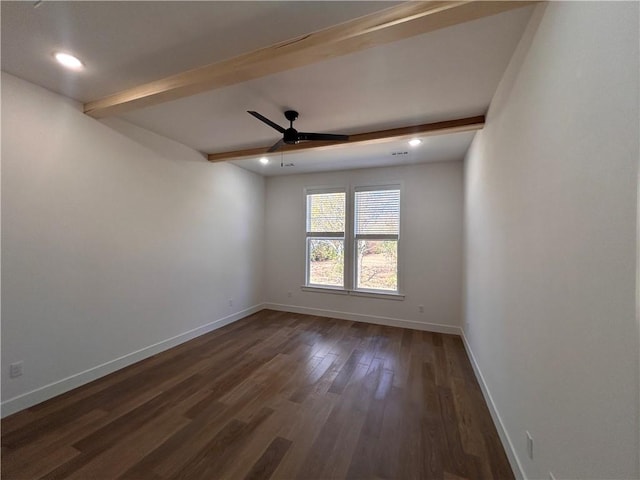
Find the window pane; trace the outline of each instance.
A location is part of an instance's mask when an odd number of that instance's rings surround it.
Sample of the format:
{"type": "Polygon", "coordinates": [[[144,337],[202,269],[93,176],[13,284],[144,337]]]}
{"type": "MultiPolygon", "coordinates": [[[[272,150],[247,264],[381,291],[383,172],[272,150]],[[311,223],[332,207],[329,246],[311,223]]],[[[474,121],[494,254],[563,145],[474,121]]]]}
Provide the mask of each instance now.
{"type": "Polygon", "coordinates": [[[342,287],[344,283],[344,239],[320,239],[308,238],[308,252],[309,284],[333,286],[338,286],[342,287]]]}
{"type": "Polygon", "coordinates": [[[355,230],[356,234],[399,234],[400,191],[396,189],[394,190],[364,191],[359,191],[355,192],[355,230]]]}
{"type": "Polygon", "coordinates": [[[307,232],[345,232],[345,192],[339,192],[337,193],[331,193],[311,194],[307,195],[307,232]]]}
{"type": "Polygon", "coordinates": [[[397,276],[397,241],[393,240],[357,240],[357,271],[356,288],[361,289],[369,289],[398,291],[397,276]]]}

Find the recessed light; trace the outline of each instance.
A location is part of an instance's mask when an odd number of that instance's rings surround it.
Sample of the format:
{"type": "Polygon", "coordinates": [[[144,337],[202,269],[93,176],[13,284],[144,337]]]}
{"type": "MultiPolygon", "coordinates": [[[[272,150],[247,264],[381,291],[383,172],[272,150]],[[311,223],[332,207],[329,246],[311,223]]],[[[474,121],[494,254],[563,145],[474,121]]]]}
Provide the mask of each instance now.
{"type": "Polygon", "coordinates": [[[54,56],[57,61],[62,65],[70,69],[77,70],[82,69],[84,65],[79,59],[74,56],[67,53],[57,52],[54,56]]]}
{"type": "Polygon", "coordinates": [[[422,140],[416,138],[409,140],[409,145],[414,147],[420,145],[422,142],[422,140]]]}
{"type": "Polygon", "coordinates": [[[265,165],[269,163],[269,159],[266,157],[261,157],[259,161],[260,161],[261,164],[265,165]]]}

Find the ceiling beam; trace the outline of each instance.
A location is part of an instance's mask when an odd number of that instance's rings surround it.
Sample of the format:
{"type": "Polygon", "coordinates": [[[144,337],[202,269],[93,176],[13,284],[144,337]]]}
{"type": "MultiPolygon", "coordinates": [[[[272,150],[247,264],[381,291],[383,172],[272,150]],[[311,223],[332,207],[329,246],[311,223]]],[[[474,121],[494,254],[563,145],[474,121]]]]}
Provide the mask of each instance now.
{"type": "Polygon", "coordinates": [[[444,1],[411,1],[359,18],[226,60],[184,72],[134,87],[85,104],[83,112],[95,118],[121,114],[138,108],[147,107],[214,89],[232,85],[384,44],[535,3],[528,1],[505,1],[448,0],[444,1]]]}
{"type": "Polygon", "coordinates": [[[286,154],[303,151],[324,149],[356,144],[362,145],[386,142],[410,138],[416,136],[430,136],[478,130],[484,127],[485,116],[472,117],[426,124],[351,135],[348,141],[334,142],[314,141],[304,142],[294,145],[283,145],[277,152],[267,153],[270,146],[240,150],[208,154],[208,160],[212,162],[219,162],[231,160],[237,160],[249,157],[270,156],[278,156],[282,153],[286,154]]]}

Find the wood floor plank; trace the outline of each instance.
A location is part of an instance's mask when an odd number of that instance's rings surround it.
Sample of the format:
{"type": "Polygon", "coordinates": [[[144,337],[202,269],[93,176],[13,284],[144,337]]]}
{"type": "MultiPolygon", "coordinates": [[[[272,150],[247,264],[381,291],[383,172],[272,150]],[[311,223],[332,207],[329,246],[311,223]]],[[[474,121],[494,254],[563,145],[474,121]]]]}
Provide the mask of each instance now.
{"type": "Polygon", "coordinates": [[[288,425],[284,426],[281,434],[284,438],[293,439],[291,448],[274,473],[272,477],[285,479],[296,478],[301,470],[301,466],[307,457],[338,399],[334,394],[330,398],[326,398],[322,395],[312,394],[305,400],[305,409],[293,417],[288,425]]]}
{"type": "Polygon", "coordinates": [[[362,351],[356,349],[351,354],[346,362],[342,367],[329,388],[329,393],[341,394],[344,390],[352,375],[359,363],[363,355],[362,351]]]}
{"type": "MultiPolygon", "coordinates": [[[[235,456],[235,460],[227,465],[224,471],[224,478],[227,480],[241,480],[246,477],[264,454],[275,438],[281,438],[290,441],[279,435],[280,426],[288,419],[283,408],[269,408],[274,412],[259,425],[239,448],[235,456]]],[[[281,459],[281,457],[276,463],[275,460],[269,468],[275,471],[281,459]]],[[[281,452],[284,455],[286,451],[281,452]]]]}
{"type": "Polygon", "coordinates": [[[462,445],[465,452],[475,457],[472,461],[472,467],[476,473],[475,477],[490,479],[494,477],[489,463],[480,461],[480,458],[486,458],[488,454],[486,448],[484,439],[481,428],[481,423],[478,417],[478,413],[472,404],[469,396],[467,382],[463,379],[453,378],[451,382],[454,402],[458,420],[458,427],[460,434],[462,445]]]}
{"type": "Polygon", "coordinates": [[[125,479],[129,480],[315,478],[417,479],[428,478],[464,479],[513,478],[509,464],[460,337],[300,314],[264,310],[2,420],[2,479],[125,479]]]}
{"type": "Polygon", "coordinates": [[[249,472],[244,478],[247,480],[268,480],[271,476],[290,447],[292,442],[281,437],[275,437],[263,454],[251,468],[249,472]]]}
{"type": "Polygon", "coordinates": [[[445,463],[445,468],[450,472],[463,477],[468,476],[467,465],[467,456],[463,448],[460,436],[459,426],[450,388],[438,387],[438,391],[441,407],[441,418],[444,429],[449,461],[445,463]]]}
{"type": "Polygon", "coordinates": [[[423,448],[422,459],[422,471],[425,478],[442,478],[444,470],[443,465],[445,457],[443,450],[442,431],[440,427],[440,419],[433,415],[427,414],[422,416],[421,421],[421,444],[423,448]]]}
{"type": "Polygon", "coordinates": [[[23,427],[37,418],[34,412],[30,410],[24,410],[19,414],[15,414],[8,417],[2,420],[2,429],[3,433],[7,434],[23,427]]]}
{"type": "MultiPolygon", "coordinates": [[[[340,401],[335,409],[340,408],[344,410],[347,421],[342,422],[341,429],[329,452],[323,456],[322,470],[319,478],[344,478],[348,470],[359,440],[369,407],[376,389],[379,376],[374,372],[369,373],[369,366],[360,363],[353,373],[340,401]]],[[[303,475],[305,471],[301,471],[299,475],[303,475]]]]}
{"type": "Polygon", "coordinates": [[[67,461],[81,452],[70,446],[73,441],[83,434],[98,428],[104,424],[99,421],[104,420],[108,416],[107,412],[100,410],[94,410],[76,418],[72,418],[66,425],[55,431],[41,437],[18,450],[7,449],[2,456],[2,474],[7,478],[16,478],[21,475],[25,477],[40,477],[65,462],[44,462],[42,458],[43,452],[51,453],[60,450],[72,451],[75,453],[68,456],[67,461]]]}
{"type": "Polygon", "coordinates": [[[206,410],[201,411],[201,415],[195,418],[172,436],[167,439],[155,449],[140,458],[137,463],[133,465],[118,478],[125,479],[143,479],[148,472],[152,472],[161,477],[164,472],[178,470],[193,453],[193,451],[203,447],[218,431],[228,419],[226,406],[214,401],[206,410]]]}
{"type": "Polygon", "coordinates": [[[4,456],[3,459],[2,478],[9,479],[31,479],[40,478],[44,476],[49,472],[71,461],[82,453],[70,446],[64,446],[62,447],[50,449],[43,451],[37,461],[24,462],[19,470],[11,470],[8,466],[5,470],[4,461],[4,456]]]}
{"type": "Polygon", "coordinates": [[[293,393],[290,398],[293,402],[302,403],[320,380],[328,371],[329,369],[334,363],[338,357],[335,354],[327,353],[308,374],[307,378],[303,379],[302,384],[293,393]]]}
{"type": "MultiPolygon", "coordinates": [[[[164,394],[158,395],[102,427],[79,439],[72,446],[82,453],[48,473],[44,478],[50,479],[73,478],[79,472],[83,472],[87,465],[97,462],[101,464],[99,459],[104,456],[113,460],[114,457],[105,452],[122,449],[127,452],[131,450],[130,438],[134,438],[141,433],[149,431],[149,436],[163,438],[165,434],[165,429],[174,424],[187,422],[179,415],[184,409],[182,403],[190,404],[192,397],[192,389],[186,389],[180,384],[164,394]],[[172,420],[158,423],[158,416],[164,415],[172,420]]],[[[141,448],[136,457],[144,455],[145,449],[141,448]]],[[[91,477],[91,475],[82,475],[79,477],[91,477]]],[[[136,459],[132,459],[130,463],[134,463],[136,459]]],[[[113,466],[119,468],[119,464],[113,466]]]]}
{"type": "Polygon", "coordinates": [[[189,480],[196,478],[224,478],[224,471],[233,460],[241,447],[257,427],[274,412],[270,409],[264,408],[257,412],[250,422],[246,423],[233,419],[202,449],[189,459],[182,468],[168,478],[189,480]]]}
{"type": "Polygon", "coordinates": [[[143,455],[151,451],[190,421],[176,414],[172,410],[165,414],[158,417],[143,427],[138,429],[115,444],[66,478],[77,480],[104,478],[114,479],[121,475],[131,467],[143,455]]]}
{"type": "Polygon", "coordinates": [[[375,470],[374,473],[382,478],[389,478],[399,477],[400,467],[400,458],[401,452],[400,448],[403,436],[403,420],[404,410],[402,389],[392,386],[386,399],[380,434],[377,442],[375,470]]]}

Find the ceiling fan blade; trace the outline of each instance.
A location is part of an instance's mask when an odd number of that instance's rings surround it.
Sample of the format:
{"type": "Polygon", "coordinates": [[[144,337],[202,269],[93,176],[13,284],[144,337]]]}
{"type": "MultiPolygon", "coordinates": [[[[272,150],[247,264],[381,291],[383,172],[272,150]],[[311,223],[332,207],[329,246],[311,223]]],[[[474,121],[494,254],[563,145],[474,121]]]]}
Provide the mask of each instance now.
{"type": "Polygon", "coordinates": [[[261,121],[275,129],[281,133],[282,133],[286,132],[284,128],[255,111],[248,111],[246,112],[250,114],[261,121]]]}
{"type": "Polygon", "coordinates": [[[298,139],[301,140],[324,141],[348,141],[350,136],[346,135],[332,134],[320,133],[316,133],[298,132],[298,139]]]}
{"type": "Polygon", "coordinates": [[[274,145],[269,148],[267,152],[270,153],[275,151],[281,147],[284,143],[284,141],[283,139],[279,139],[274,145]]]}

